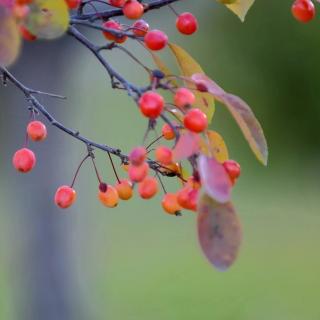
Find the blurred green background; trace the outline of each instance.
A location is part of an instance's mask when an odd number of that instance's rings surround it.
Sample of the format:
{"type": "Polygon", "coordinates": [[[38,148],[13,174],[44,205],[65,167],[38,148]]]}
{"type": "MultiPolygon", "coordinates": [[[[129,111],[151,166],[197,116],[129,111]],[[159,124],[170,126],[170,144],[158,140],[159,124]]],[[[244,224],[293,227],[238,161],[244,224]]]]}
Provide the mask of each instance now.
{"type": "MultiPolygon", "coordinates": [[[[250,104],[263,126],[270,146],[270,162],[267,168],[259,166],[230,115],[219,104],[212,127],[224,136],[233,157],[243,165],[243,175],[234,191],[233,199],[243,222],[245,237],[239,260],[227,273],[221,273],[213,269],[201,254],[197,242],[194,214],[187,213],[179,219],[163,214],[159,204],[160,197],[146,202],[135,199],[112,210],[104,209],[96,199],[97,183],[89,162],[84,166],[77,183],[78,201],[70,210],[61,213],[51,202],[57,185],[70,183],[75,169],[85,151],[82,145],[50,127],[47,143],[32,146],[39,156],[36,171],[27,176],[17,175],[11,167],[11,155],[22,143],[27,117],[24,100],[14,88],[0,88],[1,119],[0,136],[2,148],[1,156],[0,293],[0,319],[93,320],[107,319],[118,320],[188,320],[199,319],[242,320],[320,320],[320,259],[319,246],[320,240],[319,183],[320,137],[319,126],[320,72],[319,17],[307,25],[298,24],[290,14],[291,0],[257,0],[244,24],[221,5],[212,0],[187,0],[173,6],[177,11],[193,11],[201,22],[197,36],[183,37],[174,30],[174,14],[167,9],[148,13],[145,17],[153,27],[162,28],[169,34],[171,41],[182,45],[201,63],[207,74],[227,90],[241,96],[250,104]]],[[[53,43],[27,44],[19,61],[12,71],[24,82],[41,90],[57,92],[68,96],[67,102],[42,99],[59,120],[93,139],[128,150],[141,142],[146,125],[132,102],[124,93],[112,91],[101,67],[87,51],[71,39],[66,37],[53,43]]],[[[112,52],[107,57],[129,79],[142,83],[146,81],[145,75],[123,54],[112,52]]],[[[115,182],[104,154],[97,152],[97,160],[102,174],[108,182],[115,182]]],[[[151,66],[151,62],[138,45],[125,44],[151,66]]],[[[167,53],[162,56],[171,66],[174,62],[167,53]]],[[[168,189],[173,190],[178,186],[168,179],[168,189]]],[[[97,42],[103,42],[102,36],[97,36],[97,42]]]]}

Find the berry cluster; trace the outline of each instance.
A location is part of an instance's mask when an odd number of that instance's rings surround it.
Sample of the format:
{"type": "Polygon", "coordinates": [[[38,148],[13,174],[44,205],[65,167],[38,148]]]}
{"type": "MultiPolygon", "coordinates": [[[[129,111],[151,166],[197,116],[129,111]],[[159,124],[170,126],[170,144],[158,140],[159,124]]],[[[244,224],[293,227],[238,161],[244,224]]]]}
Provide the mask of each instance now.
{"type": "Polygon", "coordinates": [[[306,23],[314,19],[316,11],[315,8],[314,4],[312,0],[295,0],[291,8],[294,18],[300,22],[305,23],[306,23]]]}

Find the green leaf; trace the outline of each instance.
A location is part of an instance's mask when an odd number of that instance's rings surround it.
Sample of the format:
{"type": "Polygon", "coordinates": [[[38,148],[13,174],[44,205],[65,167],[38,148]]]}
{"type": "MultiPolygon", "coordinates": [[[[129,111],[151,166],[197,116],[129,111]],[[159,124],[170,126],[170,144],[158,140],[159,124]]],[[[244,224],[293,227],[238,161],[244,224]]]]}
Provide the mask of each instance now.
{"type": "Polygon", "coordinates": [[[218,0],[218,2],[223,3],[234,13],[239,17],[242,22],[244,22],[246,16],[249,10],[255,1],[256,0],[239,0],[233,1],[234,3],[229,4],[227,3],[233,2],[229,0],[218,0]]]}
{"type": "MultiPolygon", "coordinates": [[[[181,75],[185,77],[190,77],[196,73],[200,73],[205,74],[201,67],[186,51],[176,44],[170,43],[169,46],[171,50],[175,56],[180,68],[182,74],[181,75]]],[[[203,111],[207,116],[209,123],[211,122],[214,114],[215,108],[214,98],[207,93],[195,92],[196,100],[195,106],[203,111]]],[[[190,87],[190,83],[186,83],[187,86],[190,87]]]]}
{"type": "Polygon", "coordinates": [[[25,24],[26,28],[33,34],[39,38],[46,39],[53,39],[57,38],[61,36],[67,31],[69,24],[69,11],[67,6],[65,0],[34,0],[30,7],[30,12],[27,17],[25,24]]]}
{"type": "Polygon", "coordinates": [[[199,242],[203,252],[207,258],[218,270],[223,271],[227,270],[236,260],[241,245],[242,237],[242,229],[240,220],[232,204],[230,203],[220,204],[211,199],[208,195],[204,194],[200,199],[198,206],[198,220],[197,222],[199,242]]]}
{"type": "Polygon", "coordinates": [[[7,3],[5,3],[0,5],[0,65],[6,67],[12,64],[17,58],[19,54],[21,45],[21,39],[18,27],[16,22],[7,6],[7,3]]]}
{"type": "Polygon", "coordinates": [[[226,106],[241,129],[253,152],[257,158],[262,164],[266,165],[268,160],[268,149],[266,140],[261,126],[248,104],[240,98],[232,94],[226,92],[211,79],[205,75],[201,74],[194,74],[191,78],[197,86],[205,87],[207,91],[211,93],[215,98],[217,100],[222,103],[226,106]]]}

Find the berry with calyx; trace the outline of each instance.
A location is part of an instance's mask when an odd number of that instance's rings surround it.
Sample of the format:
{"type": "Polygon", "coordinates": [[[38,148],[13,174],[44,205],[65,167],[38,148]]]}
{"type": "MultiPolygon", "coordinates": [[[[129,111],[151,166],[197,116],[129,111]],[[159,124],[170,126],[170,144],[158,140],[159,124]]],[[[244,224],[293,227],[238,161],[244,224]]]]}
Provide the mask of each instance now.
{"type": "Polygon", "coordinates": [[[128,180],[121,180],[115,187],[118,193],[120,199],[123,200],[129,200],[133,195],[132,183],[128,180]]]}
{"type": "Polygon", "coordinates": [[[162,133],[163,137],[167,140],[171,140],[175,138],[175,133],[173,129],[170,125],[166,123],[166,124],[163,125],[162,129],[162,133]]]}
{"type": "Polygon", "coordinates": [[[76,192],[72,187],[68,186],[62,186],[58,188],[55,194],[54,201],[57,206],[63,209],[69,208],[76,200],[76,192]]]}
{"type": "Polygon", "coordinates": [[[161,146],[156,149],[155,154],[156,161],[157,161],[164,165],[168,165],[172,163],[173,158],[173,154],[172,150],[168,147],[164,146],[161,146]]]}
{"type": "Polygon", "coordinates": [[[177,107],[181,108],[185,108],[186,106],[190,106],[193,104],[194,104],[196,99],[194,94],[188,89],[184,88],[179,88],[176,92],[174,96],[174,103],[177,107]]]}
{"type": "Polygon", "coordinates": [[[165,212],[172,215],[176,215],[182,208],[179,204],[177,200],[177,195],[173,193],[169,193],[165,194],[162,200],[162,206],[165,212]]]}
{"type": "Polygon", "coordinates": [[[185,115],[184,120],[184,126],[189,130],[196,133],[200,133],[204,131],[208,126],[208,122],[207,117],[204,112],[203,113],[200,109],[194,108],[196,109],[192,109],[185,115]]]}
{"type": "Polygon", "coordinates": [[[181,189],[177,194],[177,200],[180,206],[185,209],[189,210],[196,211],[197,207],[198,197],[199,193],[199,189],[194,189],[191,187],[187,185],[181,189]]]}
{"type": "Polygon", "coordinates": [[[107,190],[104,192],[103,192],[99,190],[98,197],[101,203],[105,206],[111,208],[113,208],[117,206],[119,200],[119,196],[117,191],[116,188],[110,185],[108,185],[107,190]]]}
{"type": "Polygon", "coordinates": [[[131,151],[129,155],[129,160],[131,164],[135,166],[139,166],[143,164],[145,160],[147,155],[147,151],[145,147],[141,146],[140,147],[136,147],[133,149],[131,151]]]}
{"type": "Polygon", "coordinates": [[[132,182],[140,182],[145,179],[148,174],[149,170],[149,166],[148,163],[145,162],[139,166],[129,165],[128,174],[129,177],[132,182]]]}
{"type": "Polygon", "coordinates": [[[27,148],[23,148],[16,151],[12,159],[12,162],[15,169],[20,172],[25,173],[30,172],[34,167],[36,163],[36,157],[34,153],[34,152],[27,148]]]}
{"type": "Polygon", "coordinates": [[[198,24],[197,20],[194,15],[188,12],[187,12],[180,14],[177,18],[176,22],[176,26],[179,32],[186,35],[190,35],[196,32],[198,28],[198,24]]]}
{"type": "Polygon", "coordinates": [[[232,182],[234,184],[237,178],[238,179],[240,177],[241,173],[241,167],[239,163],[233,160],[228,160],[224,162],[223,165],[230,178],[230,179],[232,182]]]}
{"type": "Polygon", "coordinates": [[[40,121],[32,121],[28,124],[27,129],[27,133],[29,138],[33,141],[42,141],[46,139],[47,135],[47,130],[45,125],[40,121]]]}
{"type": "Polygon", "coordinates": [[[144,38],[144,41],[147,47],[151,50],[157,51],[162,49],[166,46],[168,42],[168,38],[166,34],[164,32],[154,29],[156,30],[152,30],[147,33],[144,38]]]}
{"type": "MultiPolygon", "coordinates": [[[[124,36],[114,34],[111,32],[107,31],[103,31],[103,35],[104,35],[106,39],[117,42],[118,43],[122,43],[126,41],[127,40],[127,36],[123,35],[124,36]]],[[[107,20],[109,21],[104,22],[102,26],[105,28],[117,31],[123,31],[123,29],[120,23],[116,21],[112,20],[107,20]]]]}
{"type": "Polygon", "coordinates": [[[129,19],[140,19],[144,12],[144,8],[142,4],[136,0],[128,0],[124,5],[122,10],[125,17],[126,17],[129,19]]]}
{"type": "Polygon", "coordinates": [[[162,96],[156,92],[152,91],[147,91],[149,92],[146,92],[140,97],[139,102],[140,109],[143,115],[146,117],[153,119],[157,118],[162,113],[164,106],[164,100],[162,96]]]}
{"type": "Polygon", "coordinates": [[[315,16],[315,7],[312,1],[310,0],[295,0],[293,4],[291,9],[293,15],[295,19],[301,22],[306,23],[312,20],[315,16]]]}
{"type": "Polygon", "coordinates": [[[158,183],[156,178],[152,177],[146,177],[140,184],[139,182],[138,191],[140,196],[144,199],[150,199],[154,196],[155,196],[158,191],[158,183]]]}
{"type": "Polygon", "coordinates": [[[149,24],[144,20],[140,19],[135,22],[132,27],[133,27],[133,32],[136,36],[143,37],[145,36],[149,29],[149,24]]]}

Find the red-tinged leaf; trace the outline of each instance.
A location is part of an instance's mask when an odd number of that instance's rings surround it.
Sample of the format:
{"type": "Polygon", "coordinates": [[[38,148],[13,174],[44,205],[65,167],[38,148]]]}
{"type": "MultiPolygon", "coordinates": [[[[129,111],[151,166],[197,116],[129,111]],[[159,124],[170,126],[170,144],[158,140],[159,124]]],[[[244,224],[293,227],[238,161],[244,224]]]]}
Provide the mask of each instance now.
{"type": "Polygon", "coordinates": [[[199,135],[188,131],[186,131],[181,134],[179,139],[173,151],[173,161],[176,162],[186,159],[199,152],[200,146],[200,139],[199,135]]]}
{"type": "Polygon", "coordinates": [[[198,206],[198,235],[201,248],[208,260],[220,271],[225,271],[234,263],[238,255],[242,239],[242,229],[240,220],[231,203],[221,204],[217,203],[207,195],[203,195],[200,199],[198,206]]]}
{"type": "Polygon", "coordinates": [[[6,8],[12,9],[14,5],[14,0],[0,0],[0,7],[2,6],[6,8]]]}
{"type": "Polygon", "coordinates": [[[201,179],[202,184],[207,194],[218,202],[223,203],[230,201],[231,196],[232,184],[230,179],[227,173],[222,164],[218,162],[215,158],[211,158],[201,154],[198,159],[198,168],[201,179]]]}
{"type": "Polygon", "coordinates": [[[212,80],[205,75],[201,74],[194,74],[191,78],[196,85],[203,87],[205,86],[208,91],[215,97],[215,99],[222,103],[226,106],[241,129],[253,152],[257,158],[262,164],[266,165],[268,160],[268,149],[266,140],[261,126],[248,104],[240,98],[232,94],[226,92],[218,85],[212,80]]]}

